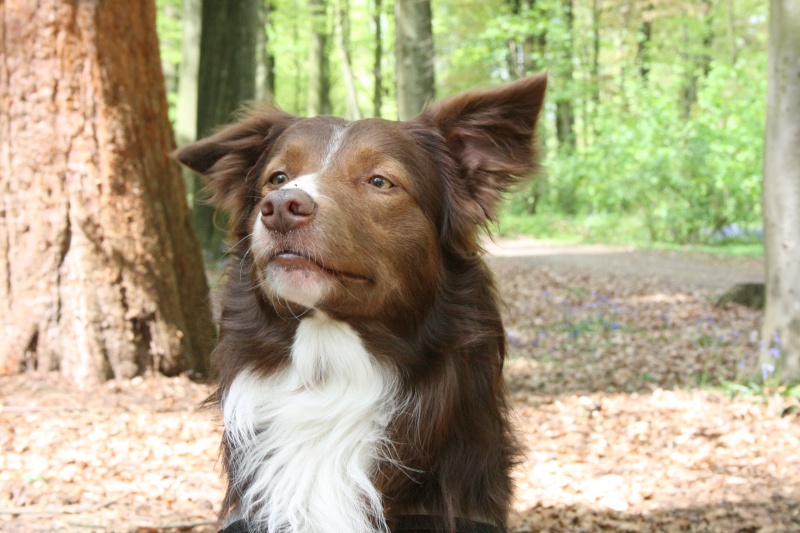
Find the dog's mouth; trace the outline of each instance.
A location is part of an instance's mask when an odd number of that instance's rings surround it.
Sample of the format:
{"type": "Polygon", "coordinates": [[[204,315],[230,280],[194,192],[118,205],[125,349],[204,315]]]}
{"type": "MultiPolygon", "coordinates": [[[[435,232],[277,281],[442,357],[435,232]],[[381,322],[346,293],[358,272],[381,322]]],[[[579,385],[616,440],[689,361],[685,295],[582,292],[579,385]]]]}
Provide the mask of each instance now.
{"type": "Polygon", "coordinates": [[[304,252],[290,249],[281,249],[271,253],[267,264],[272,264],[286,270],[314,270],[337,278],[360,282],[373,282],[372,278],[362,274],[335,269],[328,267],[304,252]]]}

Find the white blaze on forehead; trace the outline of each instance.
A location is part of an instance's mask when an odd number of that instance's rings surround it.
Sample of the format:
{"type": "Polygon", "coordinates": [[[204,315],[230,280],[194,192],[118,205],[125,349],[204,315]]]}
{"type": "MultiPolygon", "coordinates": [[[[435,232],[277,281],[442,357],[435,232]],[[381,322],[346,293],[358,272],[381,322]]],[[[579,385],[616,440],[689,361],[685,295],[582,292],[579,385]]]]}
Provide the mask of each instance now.
{"type": "Polygon", "coordinates": [[[319,176],[329,168],[342,145],[347,126],[334,126],[333,130],[328,140],[320,168],[316,172],[304,174],[297,177],[281,187],[283,189],[298,189],[309,195],[312,199],[317,200],[319,197],[319,176]]]}
{"type": "Polygon", "coordinates": [[[317,200],[319,196],[318,181],[319,173],[315,172],[315,173],[306,174],[302,175],[297,178],[290,181],[281,187],[281,189],[298,189],[309,195],[312,199],[317,200]]]}

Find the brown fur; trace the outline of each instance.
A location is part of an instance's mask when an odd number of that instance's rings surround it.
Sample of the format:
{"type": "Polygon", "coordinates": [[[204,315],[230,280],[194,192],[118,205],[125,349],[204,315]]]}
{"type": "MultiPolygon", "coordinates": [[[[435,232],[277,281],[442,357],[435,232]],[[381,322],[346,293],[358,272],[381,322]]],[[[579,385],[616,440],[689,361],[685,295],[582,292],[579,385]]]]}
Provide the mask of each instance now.
{"type": "MultiPolygon", "coordinates": [[[[319,305],[321,311],[354,327],[371,353],[399,371],[403,390],[413,401],[390,425],[390,437],[403,470],[391,463],[382,463],[374,480],[383,496],[388,523],[403,514],[422,511],[442,517],[442,528],[451,529],[457,516],[487,519],[504,525],[512,494],[511,472],[520,451],[508,420],[507,395],[501,374],[505,353],[505,338],[492,277],[481,257],[478,230],[494,217],[497,201],[516,178],[531,174],[535,154],[533,137],[546,86],[545,76],[536,76],[495,89],[465,93],[432,105],[411,122],[395,122],[373,119],[350,123],[340,151],[321,181],[322,194],[330,199],[308,226],[283,236],[286,248],[313,249],[317,263],[337,274],[339,283],[319,305]],[[373,175],[387,176],[398,186],[383,192],[361,187],[373,175]]],[[[269,375],[287,360],[300,314],[309,311],[256,290],[269,256],[253,249],[249,231],[260,216],[259,202],[274,186],[266,181],[277,171],[292,177],[319,170],[320,157],[331,129],[344,121],[330,117],[303,119],[270,108],[256,112],[208,139],[179,150],[177,159],[208,177],[215,203],[230,213],[231,265],[223,305],[220,340],[215,352],[219,375],[218,399],[245,366],[269,375]]],[[[223,515],[238,502],[235,494],[228,492],[223,515]]]]}

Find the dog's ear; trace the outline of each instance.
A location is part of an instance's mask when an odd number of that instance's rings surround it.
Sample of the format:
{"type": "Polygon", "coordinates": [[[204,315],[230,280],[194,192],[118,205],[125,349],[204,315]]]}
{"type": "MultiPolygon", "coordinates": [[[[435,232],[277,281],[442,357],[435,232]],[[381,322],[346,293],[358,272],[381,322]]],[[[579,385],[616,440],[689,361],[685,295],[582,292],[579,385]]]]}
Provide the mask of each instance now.
{"type": "Polygon", "coordinates": [[[288,127],[299,118],[271,106],[266,108],[246,110],[239,121],[226,127],[209,137],[183,147],[175,151],[173,155],[179,162],[205,177],[211,196],[210,202],[231,213],[231,229],[235,232],[252,207],[257,176],[253,174],[258,165],[266,160],[276,139],[288,127]]]}
{"type": "Polygon", "coordinates": [[[494,219],[496,206],[501,194],[506,191],[516,178],[527,176],[534,168],[536,156],[534,138],[537,121],[542,108],[547,82],[546,74],[539,74],[493,89],[464,92],[431,105],[423,111],[418,120],[433,123],[443,137],[450,153],[459,167],[460,188],[465,191],[470,201],[462,207],[472,223],[483,224],[494,219]]]}

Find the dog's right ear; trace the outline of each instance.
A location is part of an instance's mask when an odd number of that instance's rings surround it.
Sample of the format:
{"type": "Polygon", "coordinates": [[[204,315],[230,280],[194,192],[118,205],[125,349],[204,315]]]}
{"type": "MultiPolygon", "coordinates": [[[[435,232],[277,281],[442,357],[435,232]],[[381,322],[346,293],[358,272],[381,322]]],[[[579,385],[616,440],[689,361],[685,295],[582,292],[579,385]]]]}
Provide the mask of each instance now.
{"type": "Polygon", "coordinates": [[[275,141],[298,117],[273,107],[247,111],[241,120],[222,129],[209,137],[183,147],[174,152],[173,156],[181,163],[206,178],[208,189],[211,193],[210,202],[231,213],[231,229],[235,232],[243,218],[247,216],[252,206],[257,177],[253,172],[256,167],[268,157],[275,141]]]}

